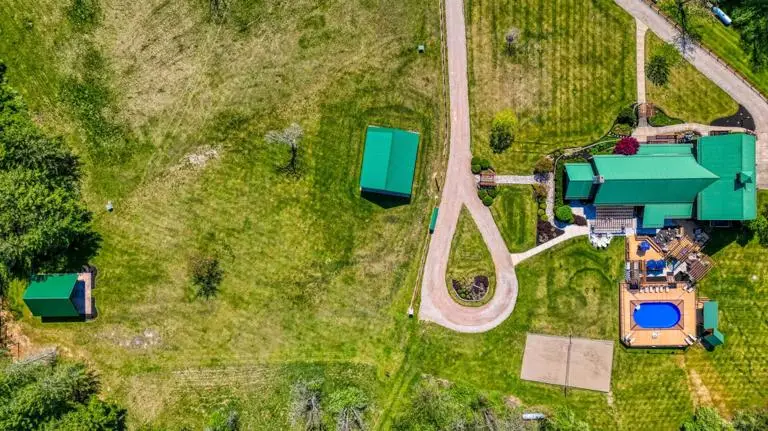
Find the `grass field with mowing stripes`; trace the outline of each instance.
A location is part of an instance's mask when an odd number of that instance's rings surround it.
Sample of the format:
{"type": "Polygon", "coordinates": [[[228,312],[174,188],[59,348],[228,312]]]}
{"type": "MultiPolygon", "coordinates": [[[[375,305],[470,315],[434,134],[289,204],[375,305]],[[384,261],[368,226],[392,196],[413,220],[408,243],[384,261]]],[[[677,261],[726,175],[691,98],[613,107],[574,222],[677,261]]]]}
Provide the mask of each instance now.
{"type": "MultiPolygon", "coordinates": [[[[761,70],[754,70],[751,64],[749,55],[744,49],[738,31],[733,28],[724,26],[714,15],[699,2],[688,2],[687,6],[690,25],[701,37],[701,43],[729,65],[746,77],[748,81],[764,95],[768,96],[768,67],[761,70]]],[[[659,0],[658,4],[667,15],[672,17],[676,6],[674,0],[659,0]]]]}
{"type": "Polygon", "coordinates": [[[530,185],[518,185],[516,186],[499,186],[499,193],[491,207],[491,212],[508,248],[511,253],[521,252],[536,246],[536,228],[538,207],[530,185]]]}
{"type": "MultiPolygon", "coordinates": [[[[43,324],[25,314],[22,328],[35,345],[59,344],[66,353],[89,361],[99,372],[105,395],[123,403],[130,411],[130,425],[201,429],[210,412],[226,402],[240,405],[244,428],[286,429],[289,391],[298,374],[322,376],[330,388],[346,383],[364,388],[372,402],[368,421],[375,422],[385,407],[393,381],[386,377],[399,371],[409,336],[407,310],[433,205],[431,179],[443,154],[440,25],[438,2],[232,2],[223,18],[211,17],[208,2],[101,1],[94,26],[78,27],[67,19],[68,2],[11,0],[0,8],[0,56],[9,64],[8,80],[22,95],[46,130],[63,135],[83,158],[87,182],[83,189],[104,244],[94,263],[99,269],[95,294],[100,317],[88,324],[43,324]],[[360,198],[358,180],[365,128],[369,123],[420,131],[421,137],[413,199],[409,205],[392,206],[389,200],[374,202],[360,198]],[[190,300],[187,262],[197,252],[218,255],[225,275],[216,300],[190,300]],[[290,156],[287,148],[267,145],[262,138],[267,130],[282,128],[295,120],[305,128],[298,178],[279,172],[290,156]],[[133,145],[127,157],[107,161],[93,136],[114,131],[114,143],[133,145]],[[202,391],[199,378],[180,378],[219,371],[214,387],[202,391]],[[417,42],[431,47],[425,55],[416,53],[417,42]],[[103,211],[107,199],[114,201],[114,213],[103,211]]],[[[17,312],[23,283],[14,285],[17,312]]]]}
{"type": "Polygon", "coordinates": [[[710,124],[713,120],[735,114],[738,109],[738,105],[731,97],[702,74],[689,63],[672,47],[665,48],[666,44],[652,32],[647,32],[646,37],[646,64],[655,54],[666,54],[667,58],[673,60],[669,81],[666,86],[658,86],[646,80],[647,101],[663,109],[667,115],[688,122],[694,122],[704,124],[710,124]]]}
{"type": "Polygon", "coordinates": [[[594,141],[608,132],[621,107],[632,103],[636,98],[634,21],[611,0],[565,1],[482,1],[466,0],[473,155],[489,158],[496,169],[503,173],[530,173],[536,160],[541,156],[558,148],[580,146],[594,141]],[[506,108],[512,108],[520,118],[516,141],[503,154],[493,154],[489,146],[489,131],[494,114],[506,108]],[[520,41],[513,56],[505,52],[505,35],[511,26],[520,29],[520,41]]]}

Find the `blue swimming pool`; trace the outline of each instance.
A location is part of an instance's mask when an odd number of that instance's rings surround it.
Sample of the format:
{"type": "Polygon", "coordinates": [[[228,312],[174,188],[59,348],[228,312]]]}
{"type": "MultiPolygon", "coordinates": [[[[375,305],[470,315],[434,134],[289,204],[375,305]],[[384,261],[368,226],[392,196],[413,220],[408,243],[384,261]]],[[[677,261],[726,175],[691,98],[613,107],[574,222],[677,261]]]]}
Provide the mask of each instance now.
{"type": "Polygon", "coordinates": [[[642,328],[648,328],[661,329],[674,327],[680,321],[681,313],[679,309],[675,304],[668,302],[645,302],[637,305],[633,311],[633,317],[636,324],[642,328]]]}

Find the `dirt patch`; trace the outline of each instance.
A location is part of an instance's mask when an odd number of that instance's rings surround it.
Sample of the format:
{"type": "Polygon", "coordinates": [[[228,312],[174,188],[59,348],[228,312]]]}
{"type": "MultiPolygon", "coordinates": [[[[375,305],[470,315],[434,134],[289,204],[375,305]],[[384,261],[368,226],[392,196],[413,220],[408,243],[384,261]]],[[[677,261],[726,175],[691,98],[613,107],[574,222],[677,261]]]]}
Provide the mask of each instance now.
{"type": "Polygon", "coordinates": [[[146,349],[157,346],[162,344],[162,338],[160,334],[156,329],[150,328],[145,328],[140,334],[132,335],[121,334],[116,331],[112,331],[101,335],[100,337],[111,341],[118,346],[128,349],[146,349]]]}
{"type": "Polygon", "coordinates": [[[21,326],[13,318],[12,314],[6,310],[0,310],[0,320],[2,327],[0,334],[3,338],[0,342],[7,348],[10,355],[15,359],[23,358],[34,350],[31,340],[27,336],[23,334],[21,326]]]}
{"type": "Polygon", "coordinates": [[[463,282],[452,278],[452,286],[457,295],[463,300],[470,301],[478,301],[483,299],[488,293],[490,283],[488,277],[483,275],[478,275],[467,282],[463,282]]]}
{"type": "Polygon", "coordinates": [[[518,398],[512,395],[508,395],[504,400],[506,406],[512,410],[514,410],[523,405],[523,401],[518,398]]]}
{"type": "Polygon", "coordinates": [[[694,370],[690,369],[688,372],[689,381],[690,385],[693,390],[692,392],[695,398],[695,402],[697,405],[710,406],[712,405],[712,398],[709,390],[703,383],[701,378],[698,373],[694,370]]]}

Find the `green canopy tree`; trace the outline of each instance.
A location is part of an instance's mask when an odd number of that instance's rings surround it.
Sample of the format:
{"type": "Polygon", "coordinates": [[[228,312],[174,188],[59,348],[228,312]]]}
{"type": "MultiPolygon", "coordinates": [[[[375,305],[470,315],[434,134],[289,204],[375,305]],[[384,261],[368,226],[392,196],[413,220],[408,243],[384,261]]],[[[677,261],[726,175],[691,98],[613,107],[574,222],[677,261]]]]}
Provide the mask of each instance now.
{"type": "Polygon", "coordinates": [[[753,68],[760,69],[768,65],[768,3],[764,0],[741,0],[735,7],[733,14],[733,26],[739,30],[742,43],[745,49],[749,53],[753,68]]]}
{"type": "Polygon", "coordinates": [[[61,138],[51,138],[44,135],[30,117],[28,110],[19,96],[4,81],[5,66],[0,62],[0,153],[0,266],[4,272],[27,275],[31,271],[44,270],[52,272],[76,268],[87,262],[99,247],[100,238],[92,229],[91,214],[81,202],[79,192],[80,165],[78,159],[64,144],[61,138]]]}

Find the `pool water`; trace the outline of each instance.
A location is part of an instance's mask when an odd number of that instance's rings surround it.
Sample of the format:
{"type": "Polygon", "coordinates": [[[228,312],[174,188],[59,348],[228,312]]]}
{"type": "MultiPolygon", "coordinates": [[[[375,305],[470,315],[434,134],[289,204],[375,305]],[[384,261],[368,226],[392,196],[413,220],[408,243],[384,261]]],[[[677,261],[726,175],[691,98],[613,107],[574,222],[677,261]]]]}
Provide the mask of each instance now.
{"type": "Polygon", "coordinates": [[[639,309],[635,308],[633,312],[633,317],[636,324],[642,328],[648,328],[661,329],[674,327],[680,321],[681,313],[677,306],[669,302],[647,302],[639,304],[639,309]]]}

